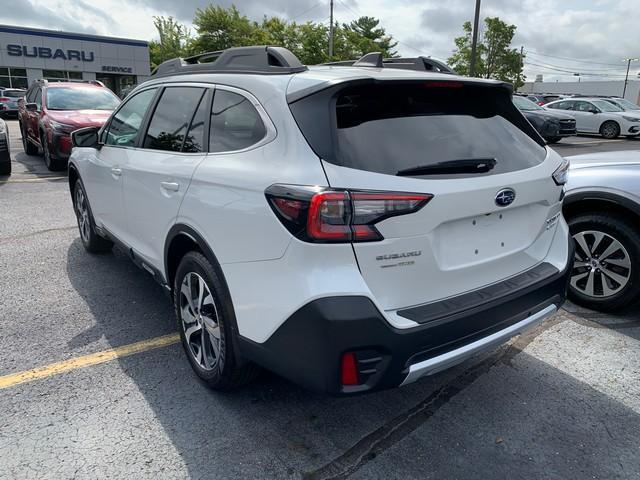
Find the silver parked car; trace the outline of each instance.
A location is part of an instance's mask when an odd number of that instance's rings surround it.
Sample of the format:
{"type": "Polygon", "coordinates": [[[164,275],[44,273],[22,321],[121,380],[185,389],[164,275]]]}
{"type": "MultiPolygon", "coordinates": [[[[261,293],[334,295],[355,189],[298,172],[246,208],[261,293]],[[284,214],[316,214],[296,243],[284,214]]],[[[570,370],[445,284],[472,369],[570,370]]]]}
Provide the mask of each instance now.
{"type": "Polygon", "coordinates": [[[563,209],[571,234],[576,242],[576,254],[570,282],[569,298],[576,303],[596,310],[609,311],[620,309],[640,298],[640,150],[585,154],[569,157],[571,164],[563,209]]]}

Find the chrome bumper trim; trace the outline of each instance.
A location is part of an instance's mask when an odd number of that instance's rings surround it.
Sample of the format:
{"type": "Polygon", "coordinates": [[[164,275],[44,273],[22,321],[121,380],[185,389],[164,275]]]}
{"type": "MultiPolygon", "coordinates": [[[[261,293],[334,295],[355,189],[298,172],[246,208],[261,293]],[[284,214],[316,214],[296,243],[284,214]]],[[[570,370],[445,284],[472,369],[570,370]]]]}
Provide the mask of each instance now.
{"type": "Polygon", "coordinates": [[[409,372],[404,380],[400,385],[403,386],[413,382],[424,376],[432,375],[457,364],[467,359],[484,350],[489,349],[505,342],[514,336],[520,334],[542,322],[545,319],[557,312],[557,308],[554,304],[549,306],[517,323],[497,332],[451,351],[409,366],[409,372]]]}

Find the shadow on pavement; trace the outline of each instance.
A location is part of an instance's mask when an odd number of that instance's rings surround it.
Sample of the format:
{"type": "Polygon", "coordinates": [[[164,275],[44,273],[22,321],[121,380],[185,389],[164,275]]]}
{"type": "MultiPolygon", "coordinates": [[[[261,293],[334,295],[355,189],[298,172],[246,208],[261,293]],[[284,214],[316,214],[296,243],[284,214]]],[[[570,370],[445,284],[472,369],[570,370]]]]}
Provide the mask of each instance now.
{"type": "MultiPolygon", "coordinates": [[[[120,366],[137,386],[191,478],[341,478],[352,473],[368,478],[572,478],[614,478],[640,469],[640,459],[637,455],[637,434],[640,430],[640,418],[632,409],[545,363],[512,348],[511,355],[492,354],[480,362],[466,364],[404,388],[359,397],[337,398],[310,393],[272,374],[264,373],[255,383],[239,391],[223,394],[210,391],[195,378],[179,345],[119,360],[120,366]]],[[[121,251],[95,257],[85,253],[78,238],[68,248],[67,272],[74,289],[88,304],[95,319],[95,326],[71,340],[72,346],[82,345],[104,336],[113,347],[176,331],[170,300],[149,275],[135,267],[121,251]]],[[[119,462],[135,462],[135,452],[124,452],[119,462]]],[[[146,465],[135,466],[143,473],[146,465]]]]}

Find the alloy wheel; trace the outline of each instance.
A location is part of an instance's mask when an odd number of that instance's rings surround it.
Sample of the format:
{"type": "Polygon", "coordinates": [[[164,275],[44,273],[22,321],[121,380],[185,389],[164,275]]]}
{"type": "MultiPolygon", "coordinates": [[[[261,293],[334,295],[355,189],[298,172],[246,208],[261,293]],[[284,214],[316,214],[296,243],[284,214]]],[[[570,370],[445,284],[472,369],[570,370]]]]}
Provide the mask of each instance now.
{"type": "Polygon", "coordinates": [[[605,138],[613,138],[617,136],[618,134],[617,128],[615,124],[613,123],[607,123],[603,126],[602,133],[605,138]]]}
{"type": "Polygon", "coordinates": [[[90,227],[89,212],[87,202],[82,188],[76,188],[75,197],[75,205],[78,222],[80,233],[82,239],[85,244],[90,241],[90,227]]]}
{"type": "Polygon", "coordinates": [[[220,355],[221,336],[218,313],[211,292],[204,279],[197,273],[189,272],[184,277],[180,291],[180,315],[186,343],[194,360],[203,370],[213,370],[217,365],[220,355]]]}
{"type": "Polygon", "coordinates": [[[603,232],[592,230],[586,230],[572,235],[577,245],[570,284],[575,290],[584,295],[597,298],[606,298],[618,294],[630,281],[632,264],[630,257],[624,245],[612,236],[603,232]]]}

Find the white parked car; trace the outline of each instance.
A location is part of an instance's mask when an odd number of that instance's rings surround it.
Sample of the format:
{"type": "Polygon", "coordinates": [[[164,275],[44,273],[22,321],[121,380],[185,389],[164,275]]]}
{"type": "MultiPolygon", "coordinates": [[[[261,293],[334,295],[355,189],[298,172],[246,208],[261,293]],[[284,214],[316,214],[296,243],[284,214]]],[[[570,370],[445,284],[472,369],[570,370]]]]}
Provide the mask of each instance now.
{"type": "Polygon", "coordinates": [[[102,128],[81,129],[73,133],[74,149],[69,162],[69,181],[82,242],[88,252],[105,252],[117,241],[133,259],[172,294],[184,348],[195,373],[215,389],[226,389],[245,383],[261,365],[313,390],[348,394],[403,385],[456,364],[483,349],[492,348],[552,315],[564,301],[574,248],[561,212],[568,163],[550,148],[511,102],[511,86],[500,82],[383,66],[381,54],[369,54],[352,66],[303,66],[289,50],[275,47],[242,47],[186,60],[177,59],[162,63],[150,80],[134,89],[102,128]],[[213,55],[215,62],[197,63],[213,55]]]}
{"type": "Polygon", "coordinates": [[[555,101],[544,105],[547,109],[568,111],[576,120],[576,125],[578,133],[594,133],[599,134],[608,139],[616,138],[621,135],[629,137],[634,137],[640,134],[640,113],[628,112],[617,106],[601,98],[575,98],[555,101]]]}

